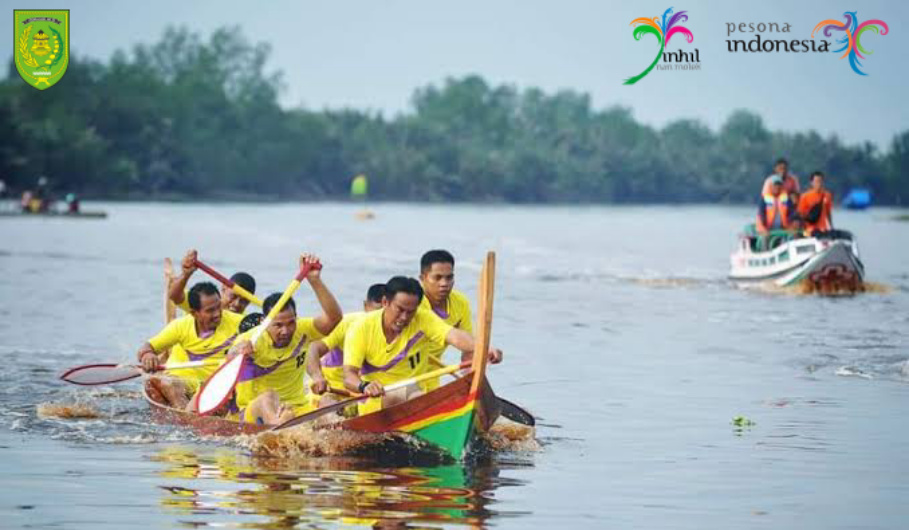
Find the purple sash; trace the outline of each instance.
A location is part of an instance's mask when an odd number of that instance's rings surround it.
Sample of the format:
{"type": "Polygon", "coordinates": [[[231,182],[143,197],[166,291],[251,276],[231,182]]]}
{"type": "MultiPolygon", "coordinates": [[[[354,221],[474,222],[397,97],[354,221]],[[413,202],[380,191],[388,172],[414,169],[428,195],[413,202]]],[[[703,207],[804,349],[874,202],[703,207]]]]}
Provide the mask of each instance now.
{"type": "Polygon", "coordinates": [[[408,342],[403,350],[386,364],[382,366],[375,366],[365,361],[361,369],[361,375],[366,375],[377,372],[384,372],[389,370],[392,368],[406,357],[412,347],[423,337],[424,333],[420,331],[408,342]]]}
{"type": "Polygon", "coordinates": [[[250,356],[245,359],[239,375],[238,382],[243,382],[252,380],[269,374],[273,372],[286,362],[296,358],[306,342],[307,336],[304,335],[290,355],[287,358],[277,362],[268,367],[258,366],[250,356]]]}
{"type": "Polygon", "coordinates": [[[231,345],[238,335],[236,333],[230,337],[222,344],[208,351],[198,353],[186,350],[188,357],[191,361],[197,361],[205,359],[231,346],[231,345]]]}
{"type": "Polygon", "coordinates": [[[334,368],[339,367],[343,365],[343,350],[339,348],[335,348],[330,350],[327,356],[323,358],[321,363],[323,367],[330,368],[334,368]]]}

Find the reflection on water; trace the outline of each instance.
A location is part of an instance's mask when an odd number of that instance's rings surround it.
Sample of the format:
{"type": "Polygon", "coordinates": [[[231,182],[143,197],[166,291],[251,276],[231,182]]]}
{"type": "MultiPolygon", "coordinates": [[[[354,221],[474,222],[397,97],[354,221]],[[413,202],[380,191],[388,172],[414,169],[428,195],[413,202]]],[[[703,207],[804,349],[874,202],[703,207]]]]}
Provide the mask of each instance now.
{"type": "Polygon", "coordinates": [[[521,486],[520,481],[499,477],[500,465],[487,458],[470,463],[429,467],[390,467],[387,458],[380,465],[376,460],[345,458],[282,459],[247,456],[224,450],[208,453],[199,448],[179,446],[164,448],[150,458],[165,465],[159,473],[162,507],[181,516],[181,522],[189,527],[210,526],[241,528],[301,528],[322,522],[380,528],[434,527],[432,523],[461,524],[480,527],[491,517],[516,517],[530,512],[501,512],[493,509],[495,489],[502,486],[521,486]]]}

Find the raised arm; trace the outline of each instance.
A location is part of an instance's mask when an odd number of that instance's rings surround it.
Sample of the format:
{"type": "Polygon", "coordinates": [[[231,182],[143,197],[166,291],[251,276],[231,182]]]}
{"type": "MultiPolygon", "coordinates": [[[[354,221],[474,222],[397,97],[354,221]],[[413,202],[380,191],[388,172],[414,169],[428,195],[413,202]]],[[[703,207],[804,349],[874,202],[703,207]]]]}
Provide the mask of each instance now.
{"type": "MultiPolygon", "coordinates": [[[[323,311],[320,315],[315,318],[313,323],[317,330],[324,335],[328,335],[341,320],[344,315],[337,301],[333,295],[321,280],[321,269],[313,268],[307,275],[307,279],[311,286],[323,311]]],[[[316,264],[320,263],[318,257],[308,254],[303,254],[300,258],[300,264],[301,268],[305,263],[316,264]]]]}
{"type": "Polygon", "coordinates": [[[181,304],[185,299],[185,294],[186,286],[190,278],[196,269],[195,262],[197,258],[197,251],[191,248],[184,257],[181,264],[182,271],[180,275],[174,278],[169,289],[169,298],[175,304],[181,304]]]}

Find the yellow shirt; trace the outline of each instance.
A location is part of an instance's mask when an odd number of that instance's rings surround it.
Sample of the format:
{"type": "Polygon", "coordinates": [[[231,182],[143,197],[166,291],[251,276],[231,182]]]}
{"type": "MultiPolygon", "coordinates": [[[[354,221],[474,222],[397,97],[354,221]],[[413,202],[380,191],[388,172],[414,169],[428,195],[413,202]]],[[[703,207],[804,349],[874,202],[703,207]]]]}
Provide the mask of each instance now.
{"type": "MultiPolygon", "coordinates": [[[[413,377],[423,372],[428,363],[427,350],[444,347],[447,334],[453,328],[430,311],[419,308],[411,321],[391,343],[387,343],[382,325],[384,310],[371,312],[352,325],[346,336],[344,344],[344,365],[360,369],[361,378],[365,381],[376,381],[385,386],[413,377]]],[[[370,399],[361,410],[361,414],[380,408],[380,399],[370,399]]]]}
{"type": "Polygon", "coordinates": [[[444,321],[451,326],[473,334],[472,317],[470,303],[467,297],[461,292],[456,290],[452,290],[447,301],[447,306],[445,310],[437,310],[432,307],[427,297],[424,296],[419,307],[433,312],[444,321]]]}
{"type": "MultiPolygon", "coordinates": [[[[448,298],[445,310],[437,310],[432,307],[427,297],[423,297],[420,307],[433,312],[445,322],[453,327],[464,331],[473,335],[472,318],[469,299],[458,290],[452,290],[448,298]]],[[[426,348],[427,355],[428,355],[440,362],[447,345],[443,344],[440,348],[426,348]]],[[[439,386],[439,377],[424,381],[423,388],[428,391],[433,390],[439,386]]],[[[439,368],[435,363],[427,363],[424,371],[430,371],[439,368]]]]}
{"type": "MultiPolygon", "coordinates": [[[[295,331],[287,346],[277,349],[270,335],[265,331],[254,346],[253,358],[247,358],[242,368],[236,389],[238,407],[243,409],[259,395],[269,390],[275,390],[283,404],[294,407],[297,413],[303,412],[299,407],[307,406],[309,402],[307,396],[308,390],[305,383],[305,357],[309,343],[324,336],[314,325],[314,318],[297,318],[295,331]]],[[[241,334],[238,340],[250,340],[257,327],[241,334]]]]}
{"type": "Polygon", "coordinates": [[[343,378],[343,370],[344,358],[343,349],[346,336],[351,326],[362,318],[368,313],[362,312],[345,313],[341,321],[323,341],[330,351],[324,356],[321,361],[323,375],[328,382],[330,387],[344,389],[343,378]]]}
{"type": "MultiPolygon", "coordinates": [[[[238,334],[239,326],[242,316],[228,311],[221,311],[221,320],[214,332],[203,337],[197,336],[194,316],[186,315],[172,321],[160,332],[148,341],[156,353],[171,348],[171,354],[166,364],[171,366],[175,363],[202,360],[223,360],[238,334]]],[[[184,380],[193,391],[197,390],[200,383],[207,379],[219,366],[214,365],[196,368],[176,370],[170,373],[184,380]]]]}
{"type": "MultiPolygon", "coordinates": [[[[185,362],[188,358],[179,344],[171,348],[171,353],[169,358],[167,364],[171,364],[173,362],[185,362]]],[[[174,305],[187,315],[190,315],[191,311],[188,300],[188,291],[185,289],[183,301],[174,305]]],[[[193,394],[199,390],[200,384],[205,381],[205,376],[200,380],[194,377],[184,380],[188,385],[193,394]]],[[[180,370],[173,373],[180,374],[184,373],[184,370],[180,370]]],[[[224,310],[229,312],[231,310],[224,310]]]]}

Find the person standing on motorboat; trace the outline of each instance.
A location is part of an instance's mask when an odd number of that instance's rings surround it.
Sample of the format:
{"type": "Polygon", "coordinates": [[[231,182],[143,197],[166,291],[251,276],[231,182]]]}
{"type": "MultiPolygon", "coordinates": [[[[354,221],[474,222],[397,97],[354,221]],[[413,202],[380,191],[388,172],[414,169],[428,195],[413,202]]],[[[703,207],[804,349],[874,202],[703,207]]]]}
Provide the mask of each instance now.
{"type": "Polygon", "coordinates": [[[800,184],[797,176],[789,170],[789,166],[788,161],[784,158],[779,158],[774,165],[774,173],[766,178],[762,187],[761,195],[766,195],[770,193],[771,183],[773,176],[779,176],[782,180],[782,187],[784,192],[792,198],[796,197],[800,192],[800,184]]]}
{"type": "Polygon", "coordinates": [[[791,230],[794,224],[795,208],[788,194],[784,190],[784,179],[778,175],[772,175],[770,179],[769,193],[763,194],[759,202],[756,223],[756,228],[759,235],[759,249],[764,250],[769,249],[768,240],[771,231],[791,230]]]}
{"type": "Polygon", "coordinates": [[[818,232],[826,232],[833,229],[832,214],[833,194],[823,186],[825,177],[824,172],[816,171],[812,173],[810,182],[811,187],[800,199],[798,203],[798,212],[804,223],[804,236],[810,236],[818,232]]]}

